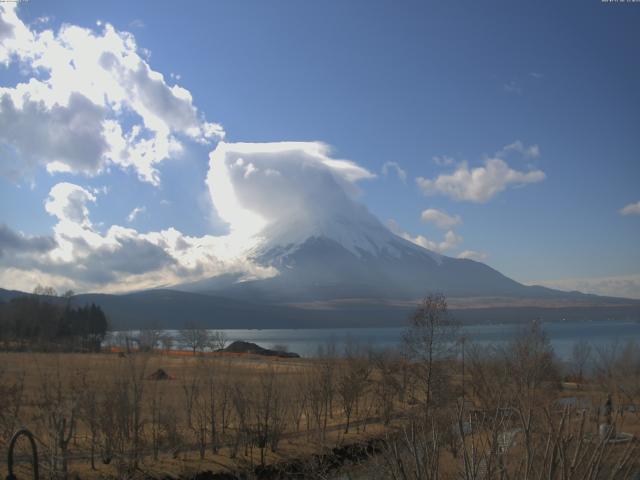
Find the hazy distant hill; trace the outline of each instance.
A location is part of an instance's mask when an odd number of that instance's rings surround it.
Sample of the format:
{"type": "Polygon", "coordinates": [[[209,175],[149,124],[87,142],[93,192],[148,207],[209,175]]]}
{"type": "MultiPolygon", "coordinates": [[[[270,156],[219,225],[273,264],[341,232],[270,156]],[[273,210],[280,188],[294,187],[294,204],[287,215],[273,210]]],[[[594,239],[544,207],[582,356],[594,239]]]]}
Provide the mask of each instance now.
{"type": "MultiPolygon", "coordinates": [[[[73,304],[80,305],[93,302],[101,306],[107,315],[114,329],[132,329],[150,326],[165,328],[181,328],[188,322],[197,322],[211,328],[304,328],[374,326],[402,326],[415,305],[410,301],[398,303],[358,300],[302,304],[295,306],[277,306],[240,301],[232,299],[170,290],[152,290],[125,295],[85,294],[73,296],[73,304]]],[[[538,319],[549,321],[568,320],[640,319],[640,301],[617,301],[594,303],[569,302],[565,305],[557,303],[549,307],[539,306],[535,302],[518,306],[513,302],[497,299],[491,300],[496,307],[478,301],[468,304],[453,298],[451,309],[456,318],[464,322],[514,322],[538,319]]],[[[7,299],[30,294],[22,292],[12,292],[0,289],[0,299],[7,299]]]]}

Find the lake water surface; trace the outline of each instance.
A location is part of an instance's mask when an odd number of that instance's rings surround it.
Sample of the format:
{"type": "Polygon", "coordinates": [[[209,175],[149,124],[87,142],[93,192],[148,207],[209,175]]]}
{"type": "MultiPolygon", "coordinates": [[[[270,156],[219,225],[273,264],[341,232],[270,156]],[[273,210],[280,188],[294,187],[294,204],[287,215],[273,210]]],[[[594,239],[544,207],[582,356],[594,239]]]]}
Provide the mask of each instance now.
{"type": "MultiPolygon", "coordinates": [[[[222,330],[230,341],[241,340],[256,343],[266,348],[277,346],[286,346],[288,351],[298,353],[303,356],[314,356],[320,347],[335,342],[339,352],[347,342],[354,342],[364,345],[369,345],[377,349],[393,348],[400,345],[405,328],[346,328],[342,329],[232,329],[222,330]]],[[[589,322],[563,322],[543,323],[542,327],[549,337],[556,354],[561,358],[568,358],[576,341],[584,340],[596,347],[617,342],[621,344],[631,341],[640,342],[640,323],[629,321],[591,321],[589,322]]],[[[483,345],[503,343],[513,337],[522,327],[521,325],[507,324],[490,324],[486,325],[466,325],[460,330],[460,335],[465,335],[468,341],[483,345]]],[[[168,331],[172,336],[177,337],[177,331],[168,331]]]]}

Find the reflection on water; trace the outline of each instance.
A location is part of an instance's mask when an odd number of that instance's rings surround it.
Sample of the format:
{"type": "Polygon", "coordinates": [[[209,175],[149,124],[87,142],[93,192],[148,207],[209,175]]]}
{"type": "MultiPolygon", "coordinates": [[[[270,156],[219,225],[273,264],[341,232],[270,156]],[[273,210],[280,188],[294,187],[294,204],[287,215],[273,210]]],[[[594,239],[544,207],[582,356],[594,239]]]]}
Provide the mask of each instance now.
{"type": "MultiPolygon", "coordinates": [[[[346,328],[344,329],[232,329],[222,330],[230,341],[241,340],[252,342],[267,348],[278,346],[286,346],[289,351],[298,353],[303,356],[312,356],[316,354],[319,346],[335,343],[338,349],[348,341],[381,349],[394,348],[400,345],[405,328],[346,328]]],[[[543,323],[543,329],[547,333],[558,356],[565,359],[569,357],[574,343],[583,339],[597,347],[615,342],[624,343],[631,341],[640,342],[640,323],[629,321],[592,321],[590,322],[565,322],[543,323]]],[[[522,326],[510,324],[466,325],[460,330],[460,335],[465,335],[468,341],[483,345],[492,344],[499,344],[514,336],[522,326]]],[[[168,329],[167,333],[177,339],[178,331],[168,329]]]]}

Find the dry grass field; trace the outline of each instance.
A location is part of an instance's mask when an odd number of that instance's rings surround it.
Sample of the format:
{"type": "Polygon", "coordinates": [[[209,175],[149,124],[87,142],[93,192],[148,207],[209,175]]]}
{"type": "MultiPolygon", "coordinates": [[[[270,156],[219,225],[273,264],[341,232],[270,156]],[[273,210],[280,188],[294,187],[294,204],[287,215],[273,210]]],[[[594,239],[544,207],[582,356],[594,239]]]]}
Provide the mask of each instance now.
{"type": "MultiPolygon", "coordinates": [[[[52,469],[70,476],[77,474],[82,478],[120,477],[135,473],[156,476],[183,476],[200,471],[225,471],[299,458],[321,451],[324,447],[356,442],[370,436],[379,436],[384,430],[375,391],[363,385],[362,391],[340,392],[339,363],[331,359],[331,366],[322,360],[268,358],[246,355],[208,355],[146,354],[0,353],[0,379],[6,392],[1,401],[4,412],[15,412],[0,417],[3,436],[0,444],[4,448],[11,432],[21,425],[31,429],[38,439],[41,467],[44,472],[52,469]],[[349,429],[344,404],[345,395],[349,404],[349,429]]],[[[376,375],[366,366],[366,382],[372,382],[376,375]]],[[[394,400],[393,416],[402,410],[402,404],[394,400]]]]}
{"type": "MultiPolygon", "coordinates": [[[[2,353],[0,357],[2,450],[11,432],[20,426],[29,427],[36,436],[39,447],[41,478],[191,478],[199,472],[229,472],[254,471],[256,466],[300,461],[339,445],[359,444],[374,438],[400,438],[395,447],[374,456],[362,465],[348,468],[358,478],[389,478],[396,460],[392,452],[401,450],[410,457],[412,445],[402,443],[409,428],[415,428],[409,414],[421,413],[420,387],[395,359],[386,363],[374,358],[330,359],[290,359],[218,354],[200,355],[149,353],[98,353],[94,354],[2,353]]],[[[497,402],[486,394],[500,394],[493,384],[486,392],[478,382],[482,374],[472,364],[465,380],[467,386],[465,413],[458,409],[462,376],[454,373],[449,376],[449,404],[439,404],[436,423],[447,423],[438,435],[438,476],[432,478],[459,478],[467,455],[481,458],[478,452],[496,450],[494,444],[510,443],[499,458],[503,466],[516,472],[527,455],[520,420],[513,413],[503,414],[500,421],[487,417],[483,402],[497,402]],[[461,436],[449,435],[460,421],[483,427],[461,436]],[[511,431],[508,441],[499,436],[511,431]]],[[[536,436],[558,425],[567,444],[581,436],[598,439],[599,407],[607,397],[601,384],[571,384],[529,392],[538,404],[556,407],[544,409],[553,417],[532,419],[536,436]],[[558,405],[559,398],[569,399],[558,405]]],[[[613,415],[618,432],[640,435],[640,412],[620,407],[613,415]]],[[[637,450],[635,441],[607,447],[606,458],[617,460],[637,450]]],[[[31,476],[25,441],[21,441],[17,452],[19,479],[31,476]]],[[[412,433],[415,444],[429,451],[424,431],[417,430],[412,433]]],[[[309,478],[325,478],[317,472],[309,472],[309,478]]],[[[633,478],[607,475],[589,478],[633,478]]],[[[447,370],[456,371],[460,366],[451,364],[447,370]]]]}
{"type": "MultiPolygon", "coordinates": [[[[427,304],[408,333],[403,352],[378,352],[348,344],[340,356],[330,347],[313,359],[269,357],[245,354],[168,352],[38,353],[0,353],[0,446],[4,451],[12,432],[23,425],[35,433],[40,455],[41,479],[100,478],[126,479],[193,478],[200,472],[228,473],[227,478],[283,479],[287,478],[334,479],[341,468],[366,479],[431,480],[545,479],[560,480],[635,480],[640,472],[640,347],[634,344],[590,352],[588,345],[577,345],[572,362],[560,364],[539,324],[534,323],[500,348],[467,345],[464,357],[452,349],[453,325],[442,320],[437,305],[427,304]]],[[[29,477],[29,464],[24,441],[17,452],[19,478],[29,477]]]]}

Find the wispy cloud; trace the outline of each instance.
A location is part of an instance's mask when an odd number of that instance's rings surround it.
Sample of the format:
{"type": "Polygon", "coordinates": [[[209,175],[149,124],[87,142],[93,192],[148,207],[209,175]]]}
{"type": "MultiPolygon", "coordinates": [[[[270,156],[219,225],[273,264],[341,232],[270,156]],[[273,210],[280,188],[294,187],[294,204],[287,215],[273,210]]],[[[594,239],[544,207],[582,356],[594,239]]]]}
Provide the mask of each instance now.
{"type": "Polygon", "coordinates": [[[619,213],[622,215],[640,215],[640,201],[639,201],[635,203],[631,203],[620,209],[619,213]]]}
{"type": "Polygon", "coordinates": [[[543,280],[527,282],[529,284],[536,284],[568,291],[577,291],[599,295],[640,299],[640,274],[632,274],[628,275],[601,277],[593,277],[571,278],[551,280],[543,280]]]}
{"type": "Polygon", "coordinates": [[[503,85],[504,90],[508,93],[513,94],[517,94],[519,95],[523,93],[523,89],[521,85],[518,82],[514,81],[509,81],[503,85]]]}
{"type": "Polygon", "coordinates": [[[47,24],[51,22],[52,18],[53,17],[47,16],[40,16],[31,21],[32,25],[39,25],[39,26],[47,24]]]}
{"type": "Polygon", "coordinates": [[[443,155],[444,156],[434,156],[433,155],[432,160],[436,165],[441,166],[449,166],[454,164],[455,160],[451,157],[443,155]]]}
{"type": "Polygon", "coordinates": [[[382,171],[383,175],[388,175],[392,170],[396,173],[398,177],[402,182],[406,182],[407,174],[405,170],[401,168],[397,162],[388,161],[383,164],[382,171]]]}
{"type": "Polygon", "coordinates": [[[139,19],[135,19],[130,22],[129,23],[129,27],[134,28],[143,28],[145,27],[145,23],[141,20],[139,19]]]}
{"type": "Polygon", "coordinates": [[[127,217],[127,221],[130,223],[134,222],[138,216],[146,211],[146,207],[144,206],[140,206],[142,207],[136,207],[131,211],[127,217]]]}
{"type": "Polygon", "coordinates": [[[534,145],[526,146],[521,140],[517,140],[510,144],[505,146],[500,150],[496,154],[496,156],[502,158],[511,153],[517,153],[523,156],[523,157],[532,159],[540,157],[540,150],[539,146],[535,144],[534,145]]]}
{"type": "Polygon", "coordinates": [[[488,254],[483,252],[480,252],[472,250],[465,250],[458,254],[457,258],[462,259],[469,259],[479,261],[484,261],[488,258],[488,254]]]}

